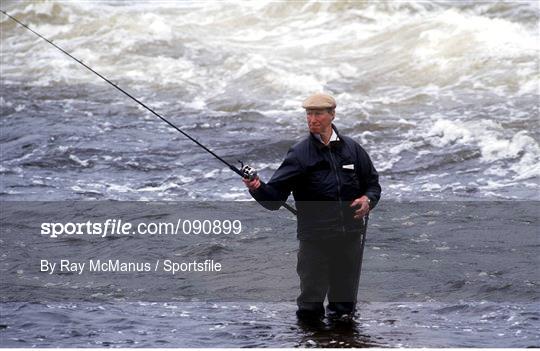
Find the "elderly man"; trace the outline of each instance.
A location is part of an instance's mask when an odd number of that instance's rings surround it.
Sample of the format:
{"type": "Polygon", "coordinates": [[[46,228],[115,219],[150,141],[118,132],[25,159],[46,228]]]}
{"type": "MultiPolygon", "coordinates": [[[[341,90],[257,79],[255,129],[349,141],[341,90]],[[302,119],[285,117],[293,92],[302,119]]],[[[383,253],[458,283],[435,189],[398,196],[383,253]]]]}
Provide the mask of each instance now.
{"type": "Polygon", "coordinates": [[[303,102],[310,134],[290,148],[284,160],[267,184],[257,179],[244,181],[252,196],[267,209],[276,210],[280,208],[292,191],[298,212],[297,235],[299,243],[297,270],[300,280],[301,293],[297,299],[298,308],[297,315],[299,319],[317,320],[324,316],[324,299],[328,298],[328,314],[349,320],[355,311],[364,237],[369,211],[374,208],[380,197],[381,191],[378,179],[378,174],[365,150],[352,139],[339,133],[334,124],[336,101],[331,95],[318,93],[309,97],[303,102]]]}

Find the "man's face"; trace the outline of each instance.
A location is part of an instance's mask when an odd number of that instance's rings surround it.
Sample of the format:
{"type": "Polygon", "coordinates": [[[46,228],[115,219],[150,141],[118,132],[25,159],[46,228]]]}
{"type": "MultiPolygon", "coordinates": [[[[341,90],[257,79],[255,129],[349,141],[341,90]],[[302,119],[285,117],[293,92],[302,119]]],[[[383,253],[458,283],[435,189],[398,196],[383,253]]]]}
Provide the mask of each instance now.
{"type": "Polygon", "coordinates": [[[306,112],[307,121],[310,132],[316,134],[321,134],[327,132],[331,130],[331,124],[335,114],[330,112],[326,109],[307,109],[306,112]]]}

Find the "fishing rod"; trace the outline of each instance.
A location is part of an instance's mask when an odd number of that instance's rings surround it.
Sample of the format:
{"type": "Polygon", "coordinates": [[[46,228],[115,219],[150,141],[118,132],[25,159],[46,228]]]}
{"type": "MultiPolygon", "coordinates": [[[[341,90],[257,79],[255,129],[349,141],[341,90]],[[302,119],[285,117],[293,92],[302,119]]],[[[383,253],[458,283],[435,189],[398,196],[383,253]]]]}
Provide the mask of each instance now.
{"type": "MultiPolygon", "coordinates": [[[[234,172],[244,178],[251,180],[257,178],[257,171],[250,166],[244,165],[242,161],[239,161],[241,165],[241,169],[231,164],[216,154],[204,145],[156,112],[151,108],[124,90],[104,76],[87,65],[81,60],[75,57],[65,50],[31,28],[3,10],[0,11],[5,15],[20,25],[47,42],[80,64],[131,99],[176,130],[217,159],[229,167],[234,172]]],[[[284,202],[283,206],[296,216],[297,213],[296,209],[284,202]]]]}

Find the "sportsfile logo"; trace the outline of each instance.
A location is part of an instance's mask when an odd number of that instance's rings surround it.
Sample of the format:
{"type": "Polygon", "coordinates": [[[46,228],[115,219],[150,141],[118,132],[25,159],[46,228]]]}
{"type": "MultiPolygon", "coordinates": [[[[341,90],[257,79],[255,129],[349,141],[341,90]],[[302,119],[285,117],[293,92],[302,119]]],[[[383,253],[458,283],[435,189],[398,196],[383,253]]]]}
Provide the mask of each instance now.
{"type": "Polygon", "coordinates": [[[105,237],[109,234],[122,234],[126,235],[131,233],[132,223],[122,223],[122,219],[108,219],[104,222],[95,222],[89,221],[82,223],[81,222],[75,223],[71,222],[65,223],[41,223],[41,235],[47,235],[52,238],[56,238],[60,235],[93,235],[105,237]]]}

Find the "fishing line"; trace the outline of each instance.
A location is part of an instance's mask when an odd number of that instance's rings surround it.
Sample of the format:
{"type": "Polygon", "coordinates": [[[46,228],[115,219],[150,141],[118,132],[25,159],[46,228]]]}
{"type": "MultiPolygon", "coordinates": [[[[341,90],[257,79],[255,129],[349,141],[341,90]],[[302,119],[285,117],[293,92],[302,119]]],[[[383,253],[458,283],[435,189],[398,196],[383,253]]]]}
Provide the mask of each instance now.
{"type": "MultiPolygon", "coordinates": [[[[240,161],[241,165],[241,169],[231,164],[216,154],[204,145],[156,112],[151,108],[130,94],[113,82],[87,65],[81,60],[75,57],[65,50],[31,28],[6,12],[0,9],[0,11],[5,15],[20,25],[47,42],[80,64],[131,99],[176,130],[217,159],[229,167],[234,172],[244,178],[253,179],[257,174],[253,168],[246,166],[240,161]]],[[[282,205],[292,213],[296,215],[297,211],[292,207],[286,203],[282,205]]]]}

